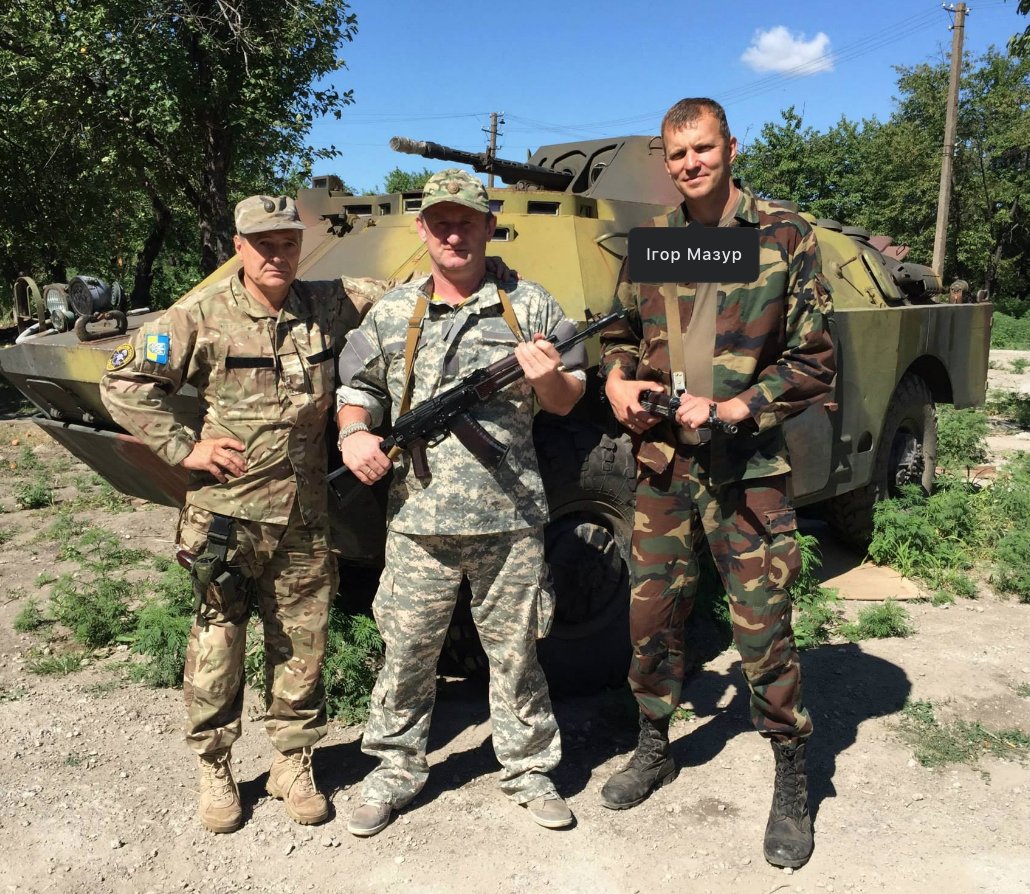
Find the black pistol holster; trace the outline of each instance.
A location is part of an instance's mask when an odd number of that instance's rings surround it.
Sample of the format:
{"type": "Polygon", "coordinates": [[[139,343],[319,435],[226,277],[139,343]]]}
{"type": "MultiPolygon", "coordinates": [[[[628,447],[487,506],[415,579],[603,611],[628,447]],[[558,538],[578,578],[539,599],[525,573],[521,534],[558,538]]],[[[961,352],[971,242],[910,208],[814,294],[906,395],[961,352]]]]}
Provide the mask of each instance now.
{"type": "Polygon", "coordinates": [[[245,585],[238,569],[230,566],[226,560],[235,519],[215,513],[208,532],[206,545],[203,553],[196,557],[190,571],[195,595],[194,608],[199,626],[207,626],[208,620],[204,609],[209,607],[224,614],[237,603],[237,593],[245,585]]]}

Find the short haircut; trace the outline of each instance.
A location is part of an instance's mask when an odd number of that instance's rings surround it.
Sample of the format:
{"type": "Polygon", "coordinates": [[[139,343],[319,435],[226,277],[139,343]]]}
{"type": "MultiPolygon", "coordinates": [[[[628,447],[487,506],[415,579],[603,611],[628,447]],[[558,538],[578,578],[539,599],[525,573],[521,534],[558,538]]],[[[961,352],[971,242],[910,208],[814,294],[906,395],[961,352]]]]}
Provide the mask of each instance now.
{"type": "Polygon", "coordinates": [[[720,134],[728,141],[731,137],[725,111],[719,103],[709,98],[684,98],[673,105],[664,116],[661,126],[661,134],[663,138],[667,131],[676,131],[692,124],[700,117],[705,114],[713,115],[719,125],[720,134]]]}

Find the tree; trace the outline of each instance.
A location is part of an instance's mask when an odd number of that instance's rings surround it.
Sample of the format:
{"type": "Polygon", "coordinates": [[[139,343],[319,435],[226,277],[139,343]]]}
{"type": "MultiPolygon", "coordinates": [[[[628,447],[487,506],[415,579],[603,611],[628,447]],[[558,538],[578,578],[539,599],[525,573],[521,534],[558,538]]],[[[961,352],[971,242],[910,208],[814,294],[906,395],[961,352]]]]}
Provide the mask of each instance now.
{"type": "Polygon", "coordinates": [[[305,141],[314,118],[326,114],[340,115],[352,96],[320,81],[343,65],[336,48],[355,34],[356,22],[344,0],[299,0],[285,5],[265,0],[234,3],[229,0],[105,0],[57,5],[50,0],[11,0],[0,13],[0,164],[2,184],[24,201],[16,212],[6,211],[0,226],[13,269],[31,263],[53,268],[97,258],[100,243],[136,261],[136,281],[149,287],[157,257],[167,242],[200,229],[199,259],[185,262],[207,274],[231,254],[232,202],[248,192],[273,191],[301,159],[303,165],[338,154],[334,147],[316,152],[305,141]]]}
{"type": "MultiPolygon", "coordinates": [[[[1018,57],[1025,58],[1030,57],[1030,25],[1022,33],[1014,35],[1009,42],[1009,51],[1011,55],[1018,57]]],[[[1030,15],[1030,0],[1020,0],[1017,7],[1017,13],[1025,16],[1030,15]]]]}
{"type": "Polygon", "coordinates": [[[408,192],[421,190],[433,173],[428,168],[424,168],[420,171],[404,171],[396,167],[387,174],[384,185],[384,193],[408,192]]]}

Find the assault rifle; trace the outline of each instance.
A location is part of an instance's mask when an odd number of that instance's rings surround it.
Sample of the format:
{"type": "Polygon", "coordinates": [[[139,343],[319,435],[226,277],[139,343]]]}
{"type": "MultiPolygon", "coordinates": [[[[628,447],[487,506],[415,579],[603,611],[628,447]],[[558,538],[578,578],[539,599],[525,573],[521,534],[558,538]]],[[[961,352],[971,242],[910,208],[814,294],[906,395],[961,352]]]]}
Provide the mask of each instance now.
{"type": "MultiPolygon", "coordinates": [[[[639,397],[639,402],[642,408],[655,415],[674,420],[676,412],[681,404],[680,398],[661,391],[650,390],[642,392],[639,397]]],[[[739,427],[735,424],[723,421],[717,416],[716,405],[712,402],[708,422],[708,427],[695,430],[701,444],[706,443],[711,439],[711,429],[717,429],[726,434],[733,435],[738,433],[739,427]]]]}
{"type": "MultiPolygon", "coordinates": [[[[392,457],[402,450],[409,452],[416,477],[423,480],[430,476],[426,452],[427,448],[435,446],[453,433],[470,452],[489,469],[496,469],[505,457],[508,447],[489,434],[472,416],[469,411],[505,387],[523,378],[525,374],[515,355],[512,354],[486,367],[476,370],[448,389],[414,407],[396,420],[390,434],[380,442],[381,451],[392,457]]],[[[625,309],[599,317],[587,311],[587,325],[573,336],[559,342],[556,336],[549,337],[559,354],[563,354],[614,322],[625,317],[625,309]]],[[[349,472],[345,465],[329,474],[329,483],[349,472]]]]}

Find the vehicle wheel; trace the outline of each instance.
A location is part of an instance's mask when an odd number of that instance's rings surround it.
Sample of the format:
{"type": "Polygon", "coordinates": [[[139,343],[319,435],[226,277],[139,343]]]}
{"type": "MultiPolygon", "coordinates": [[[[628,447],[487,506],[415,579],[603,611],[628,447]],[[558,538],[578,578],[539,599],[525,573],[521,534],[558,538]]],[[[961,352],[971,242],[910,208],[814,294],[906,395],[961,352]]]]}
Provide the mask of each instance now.
{"type": "MultiPolygon", "coordinates": [[[[630,655],[628,628],[629,588],[627,559],[633,520],[634,465],[628,438],[612,438],[595,426],[576,420],[559,419],[540,413],[534,424],[534,437],[551,516],[545,531],[545,552],[554,585],[556,599],[554,622],[549,636],[538,643],[538,653],[552,693],[583,693],[624,682],[630,655]]],[[[468,608],[469,593],[463,591],[448,635],[439,671],[470,673],[486,665],[468,608]]]]}
{"type": "Polygon", "coordinates": [[[847,543],[862,549],[868,547],[873,531],[873,513],[876,501],[896,496],[904,484],[920,484],[927,494],[932,493],[937,451],[937,420],[935,404],[929,388],[923,379],[914,373],[907,373],[899,383],[889,404],[875,460],[872,480],[865,486],[827,501],[827,520],[833,530],[847,543]]]}

